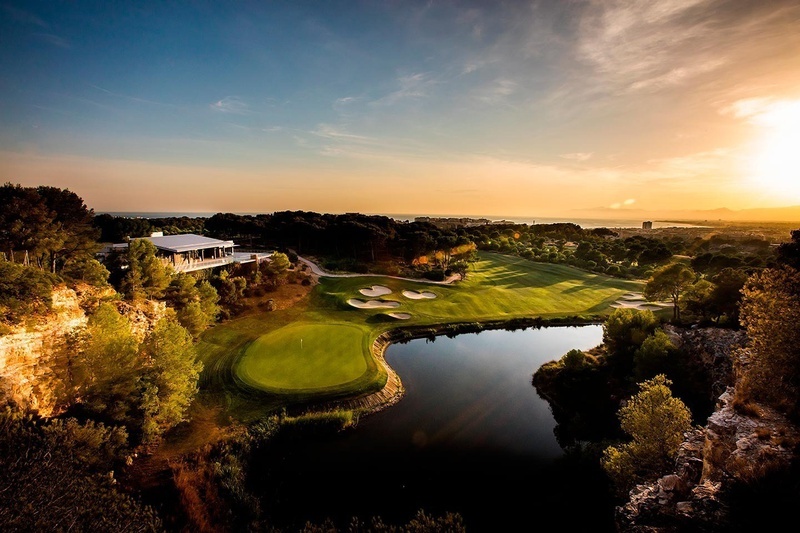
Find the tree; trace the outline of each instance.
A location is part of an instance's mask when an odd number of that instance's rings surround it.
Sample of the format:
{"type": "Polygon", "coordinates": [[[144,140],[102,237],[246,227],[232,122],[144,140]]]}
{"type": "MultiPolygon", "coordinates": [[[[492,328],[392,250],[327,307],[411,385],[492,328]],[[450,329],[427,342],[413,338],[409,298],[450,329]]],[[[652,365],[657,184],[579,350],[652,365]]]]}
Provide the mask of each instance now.
{"type": "Polygon", "coordinates": [[[586,354],[582,350],[574,349],[569,351],[561,357],[561,362],[566,370],[576,370],[582,368],[586,362],[586,354]]]}
{"type": "Polygon", "coordinates": [[[800,418],[800,323],[800,272],[789,267],[769,269],[750,277],[744,287],[740,315],[742,325],[747,329],[749,361],[738,369],[742,380],[736,386],[736,402],[763,401],[796,419],[800,418]]]}
{"type": "Polygon", "coordinates": [[[27,314],[34,312],[46,312],[52,307],[52,289],[56,281],[55,276],[38,268],[10,262],[3,260],[0,256],[0,320],[15,322],[20,320],[27,314]]]}
{"type": "Polygon", "coordinates": [[[168,429],[185,420],[185,414],[197,391],[197,384],[202,365],[197,359],[191,336],[188,331],[179,324],[174,313],[169,313],[156,323],[155,327],[142,344],[142,354],[149,364],[144,376],[144,387],[142,407],[144,415],[143,430],[144,441],[152,441],[168,429]]]}
{"type": "Polygon", "coordinates": [[[151,242],[144,239],[135,239],[130,242],[124,258],[124,262],[127,268],[127,272],[122,280],[121,289],[127,300],[137,300],[145,298],[160,298],[171,282],[172,269],[156,256],[156,247],[151,242]]]}
{"type": "Polygon", "coordinates": [[[90,317],[85,331],[79,343],[75,364],[75,384],[78,390],[76,395],[80,403],[89,411],[97,414],[111,422],[124,424],[129,427],[138,427],[140,415],[139,416],[140,377],[142,369],[142,363],[138,355],[138,341],[132,332],[129,320],[120,314],[111,303],[102,303],[90,317]]]}
{"type": "Polygon", "coordinates": [[[218,303],[220,298],[215,288],[207,281],[203,279],[197,287],[198,295],[198,303],[204,316],[208,318],[209,323],[215,321],[220,311],[218,303]]]}
{"type": "Polygon", "coordinates": [[[87,257],[79,257],[66,261],[61,273],[63,277],[77,281],[81,281],[97,287],[107,287],[110,273],[105,266],[95,259],[87,257]]]}
{"type": "Polygon", "coordinates": [[[640,381],[651,378],[658,374],[666,371],[667,360],[671,352],[675,351],[675,347],[665,332],[661,329],[657,329],[654,333],[645,339],[634,354],[634,375],[636,380],[640,381]]]}
{"type": "Polygon", "coordinates": [[[680,305],[683,306],[684,310],[694,316],[704,319],[711,313],[712,304],[711,299],[715,285],[709,281],[704,279],[700,279],[686,289],[682,295],[680,305]]]}
{"type": "Polygon", "coordinates": [[[48,269],[55,273],[67,259],[82,256],[91,257],[97,247],[97,232],[92,225],[93,212],[87,208],[80,197],[69,190],[43,186],[33,188],[7,183],[0,187],[0,204],[3,208],[0,212],[0,250],[10,255],[9,260],[15,260],[15,251],[24,251],[39,268],[48,269]]]}
{"type": "Polygon", "coordinates": [[[669,298],[673,304],[673,319],[680,322],[680,309],[679,304],[680,298],[684,291],[694,282],[696,275],[692,269],[684,264],[680,263],[672,263],[655,271],[645,286],[644,295],[648,300],[661,300],[669,298]]]}
{"type": "Polygon", "coordinates": [[[791,242],[783,243],[778,247],[778,259],[783,263],[795,269],[800,269],[800,229],[791,231],[791,242]]]}
{"type": "Polygon", "coordinates": [[[603,340],[612,358],[617,357],[632,356],[634,351],[639,348],[646,338],[654,332],[660,323],[652,312],[648,310],[642,311],[626,308],[620,308],[614,310],[608,317],[603,326],[603,340]]]}
{"type": "Polygon", "coordinates": [[[661,475],[671,467],[680,445],[683,441],[683,434],[691,428],[691,415],[688,409],[680,399],[673,397],[670,388],[673,383],[660,373],[652,379],[639,384],[640,391],[627,402],[618,412],[622,430],[631,437],[631,441],[622,445],[609,447],[604,451],[601,463],[603,468],[621,492],[625,493],[637,483],[645,480],[654,479],[661,475]]]}
{"type": "Polygon", "coordinates": [[[66,260],[77,257],[91,258],[98,248],[97,240],[99,233],[92,223],[94,215],[93,210],[87,208],[82,198],[69,190],[46,186],[39,186],[36,190],[41,200],[48,208],[52,217],[52,225],[59,236],[58,245],[54,245],[49,251],[51,270],[55,274],[59,265],[63,265],[66,260]]]}
{"type": "Polygon", "coordinates": [[[121,465],[127,450],[127,436],[124,429],[91,422],[80,423],[73,418],[45,420],[7,410],[0,413],[0,489],[0,521],[5,531],[125,531],[130,532],[163,531],[164,527],[153,509],[138,502],[123,492],[113,477],[113,472],[121,465]]]}
{"type": "Polygon", "coordinates": [[[736,269],[725,268],[712,278],[714,285],[710,298],[710,311],[714,314],[718,322],[720,317],[725,316],[730,323],[735,324],[739,324],[739,309],[742,296],[742,289],[748,277],[744,271],[736,269]]]}
{"type": "Polygon", "coordinates": [[[230,276],[227,271],[222,271],[216,279],[217,287],[216,287],[219,297],[219,302],[227,312],[234,311],[239,307],[241,299],[244,298],[244,293],[247,287],[247,283],[245,278],[241,276],[230,276]]]}
{"type": "Polygon", "coordinates": [[[165,302],[176,311],[179,323],[184,327],[196,338],[212,323],[216,320],[219,310],[217,303],[219,299],[216,289],[205,280],[200,282],[192,275],[184,273],[177,273],[172,280],[165,293],[165,302]]]}
{"type": "Polygon", "coordinates": [[[291,266],[291,262],[286,254],[280,252],[276,252],[270,257],[265,269],[268,278],[273,286],[277,286],[285,283],[287,277],[287,273],[291,266]]]}
{"type": "Polygon", "coordinates": [[[459,260],[451,263],[451,271],[459,275],[461,280],[465,280],[468,272],[468,264],[466,260],[459,260]]]}

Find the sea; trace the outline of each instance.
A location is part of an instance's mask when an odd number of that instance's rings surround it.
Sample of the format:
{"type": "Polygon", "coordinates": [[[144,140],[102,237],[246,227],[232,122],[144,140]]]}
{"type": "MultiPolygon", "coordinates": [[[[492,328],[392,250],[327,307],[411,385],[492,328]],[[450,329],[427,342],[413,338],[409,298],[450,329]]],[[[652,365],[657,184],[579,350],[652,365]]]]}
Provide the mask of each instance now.
{"type": "MultiPolygon", "coordinates": [[[[508,222],[528,225],[562,223],[573,223],[587,229],[598,228],[641,228],[643,223],[647,219],[629,219],[624,218],[606,219],[573,217],[569,216],[559,217],[532,217],[484,215],[466,215],[456,214],[452,215],[432,214],[400,214],[378,213],[366,213],[364,214],[386,216],[401,222],[413,222],[417,217],[486,219],[495,222],[508,222]]],[[[216,212],[97,212],[97,214],[107,214],[131,218],[163,218],[174,217],[207,218],[213,216],[216,212]]],[[[703,227],[691,223],[650,219],[653,228],[666,228],[670,227],[681,228],[703,227]]],[[[246,212],[239,212],[238,215],[255,215],[264,213],[246,212]]]]}

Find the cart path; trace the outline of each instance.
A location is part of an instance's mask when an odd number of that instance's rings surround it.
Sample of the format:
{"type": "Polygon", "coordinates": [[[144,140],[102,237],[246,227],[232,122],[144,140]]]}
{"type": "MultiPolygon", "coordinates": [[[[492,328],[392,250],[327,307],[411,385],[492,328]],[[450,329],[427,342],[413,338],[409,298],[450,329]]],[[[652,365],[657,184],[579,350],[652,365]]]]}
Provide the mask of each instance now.
{"type": "Polygon", "coordinates": [[[322,277],[377,277],[388,278],[407,281],[418,283],[422,283],[440,285],[448,285],[460,279],[459,274],[453,274],[443,281],[434,281],[425,279],[411,278],[379,274],[364,274],[352,273],[340,274],[330,273],[325,271],[315,263],[303,257],[298,256],[298,260],[308,266],[315,275],[322,277]]]}

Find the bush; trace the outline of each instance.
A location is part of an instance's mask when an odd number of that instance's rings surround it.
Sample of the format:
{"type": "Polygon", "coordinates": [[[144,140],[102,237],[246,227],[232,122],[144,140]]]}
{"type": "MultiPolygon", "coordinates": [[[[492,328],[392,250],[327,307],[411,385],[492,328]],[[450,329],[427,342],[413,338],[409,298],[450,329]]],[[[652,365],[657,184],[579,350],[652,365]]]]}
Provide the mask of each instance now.
{"type": "Polygon", "coordinates": [[[46,312],[52,307],[52,290],[56,280],[54,275],[35,267],[10,262],[0,259],[0,319],[15,323],[22,319],[25,315],[36,312],[46,312]]]}
{"type": "Polygon", "coordinates": [[[671,468],[680,445],[683,441],[683,434],[691,428],[691,413],[681,400],[673,397],[670,388],[673,383],[662,374],[640,384],[640,392],[628,401],[618,412],[621,427],[632,439],[629,443],[605,449],[601,465],[621,493],[626,493],[636,484],[642,481],[655,479],[671,468]]]}
{"type": "Polygon", "coordinates": [[[562,355],[561,361],[564,367],[569,370],[575,370],[584,366],[586,361],[586,357],[583,351],[575,349],[568,351],[563,357],[562,355]]]}
{"type": "Polygon", "coordinates": [[[425,272],[422,274],[424,278],[429,280],[436,281],[444,281],[445,277],[445,272],[441,269],[432,269],[432,270],[425,272]]]}

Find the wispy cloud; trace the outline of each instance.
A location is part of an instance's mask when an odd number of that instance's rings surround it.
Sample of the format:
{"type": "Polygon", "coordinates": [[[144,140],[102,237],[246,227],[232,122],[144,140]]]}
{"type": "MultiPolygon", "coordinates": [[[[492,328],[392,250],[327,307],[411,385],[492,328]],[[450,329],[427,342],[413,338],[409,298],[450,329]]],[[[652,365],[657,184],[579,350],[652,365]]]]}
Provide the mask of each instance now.
{"type": "Polygon", "coordinates": [[[701,179],[706,181],[719,179],[723,181],[729,179],[734,169],[743,167],[740,157],[735,150],[724,148],[717,149],[668,158],[653,159],[646,162],[651,166],[651,170],[641,174],[645,178],[664,180],[682,180],[689,181],[701,179]]]}
{"type": "Polygon", "coordinates": [[[592,68],[607,90],[621,93],[659,90],[664,88],[688,85],[700,77],[727,67],[745,65],[748,57],[769,57],[773,52],[776,38],[783,39],[792,31],[790,21],[797,19],[800,8],[795,0],[777,0],[773,2],[733,4],[718,0],[590,0],[580,19],[576,54],[578,59],[592,68]]]}
{"type": "Polygon", "coordinates": [[[592,158],[594,154],[591,152],[577,152],[571,153],[560,154],[559,157],[570,160],[581,162],[586,161],[592,158]]]}
{"type": "Polygon", "coordinates": [[[397,77],[396,83],[400,88],[372,102],[372,105],[381,106],[389,106],[408,99],[417,99],[426,97],[430,95],[430,89],[438,83],[427,73],[416,73],[408,75],[397,77]]]}
{"type": "Polygon", "coordinates": [[[2,9],[12,18],[18,22],[28,24],[32,24],[46,29],[50,27],[45,21],[33,13],[31,12],[7,5],[2,5],[2,9]]]}
{"type": "Polygon", "coordinates": [[[506,102],[508,97],[515,93],[518,89],[518,85],[516,81],[506,78],[498,78],[479,88],[473,93],[476,99],[486,104],[493,105],[506,102]]]}
{"type": "Polygon", "coordinates": [[[89,84],[89,86],[108,95],[128,100],[134,102],[159,106],[179,108],[177,105],[138,97],[122,93],[119,93],[94,84],[89,84]]]}
{"type": "Polygon", "coordinates": [[[703,72],[702,64],[717,65],[722,59],[718,57],[709,58],[707,54],[714,52],[705,49],[705,41],[702,37],[710,31],[707,20],[701,17],[689,22],[684,16],[693,9],[703,4],[708,4],[710,0],[668,0],[656,2],[648,0],[605,0],[591,2],[581,21],[578,48],[578,57],[590,65],[609,82],[624,91],[633,91],[657,87],[663,84],[680,83],[686,80],[691,72],[703,72]],[[694,53],[690,56],[686,53],[691,47],[694,53]]]}
{"type": "Polygon", "coordinates": [[[614,209],[622,209],[626,207],[628,207],[636,203],[636,199],[630,198],[620,202],[616,202],[610,205],[609,208],[614,209]]]}
{"type": "Polygon", "coordinates": [[[357,135],[348,133],[330,124],[321,123],[311,133],[319,137],[332,140],[365,143],[374,144],[375,140],[365,136],[357,135]]]}
{"type": "Polygon", "coordinates": [[[765,97],[740,100],[720,110],[721,114],[728,114],[756,125],[782,131],[787,135],[794,136],[797,126],[800,122],[800,100],[790,100],[765,97]]]}
{"type": "Polygon", "coordinates": [[[66,49],[71,48],[71,43],[66,39],[54,34],[50,33],[45,33],[38,32],[31,34],[37,39],[57,47],[66,49]]]}
{"type": "Polygon", "coordinates": [[[236,96],[227,96],[209,105],[210,108],[214,111],[233,114],[242,115],[250,114],[250,110],[248,105],[243,100],[236,96]]]}

